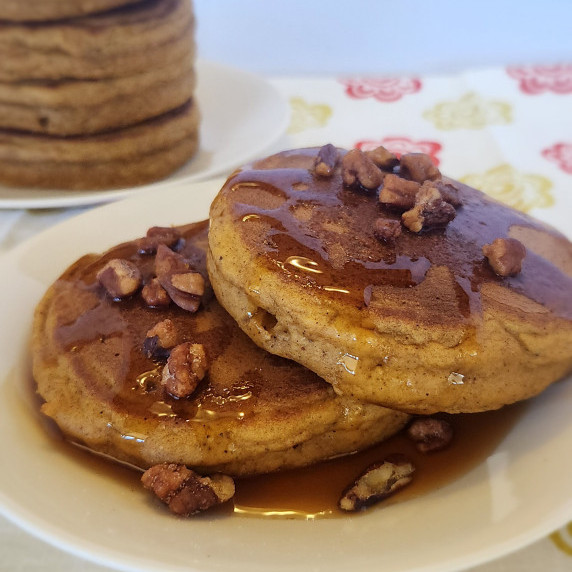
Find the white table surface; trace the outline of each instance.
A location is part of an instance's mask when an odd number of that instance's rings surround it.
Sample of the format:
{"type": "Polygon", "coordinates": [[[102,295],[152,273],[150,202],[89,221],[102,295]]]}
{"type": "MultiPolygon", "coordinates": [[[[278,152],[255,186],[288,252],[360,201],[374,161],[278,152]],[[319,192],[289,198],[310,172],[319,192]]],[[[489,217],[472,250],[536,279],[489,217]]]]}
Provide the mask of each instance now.
{"type": "MultiPolygon", "coordinates": [[[[427,2],[408,0],[397,2],[366,0],[343,1],[291,0],[287,3],[264,0],[194,0],[199,24],[197,36],[201,56],[259,73],[272,79],[288,98],[292,95],[292,79],[287,76],[333,77],[366,73],[372,75],[414,73],[418,74],[455,73],[469,68],[492,64],[572,62],[572,3],[564,0],[520,1],[447,2],[442,0],[427,2]]],[[[106,569],[60,551],[32,537],[0,516],[0,571],[102,571],[106,569]]],[[[474,572],[508,572],[542,570],[572,570],[572,544],[570,531],[562,529],[558,535],[564,542],[564,549],[552,538],[543,538],[536,543],[502,559],[474,568],[474,572]]],[[[55,209],[42,211],[17,210],[0,212],[0,254],[40,231],[85,209],[55,209]]],[[[285,137],[277,146],[316,140],[319,134],[313,132],[309,135],[291,134],[285,137]]]]}

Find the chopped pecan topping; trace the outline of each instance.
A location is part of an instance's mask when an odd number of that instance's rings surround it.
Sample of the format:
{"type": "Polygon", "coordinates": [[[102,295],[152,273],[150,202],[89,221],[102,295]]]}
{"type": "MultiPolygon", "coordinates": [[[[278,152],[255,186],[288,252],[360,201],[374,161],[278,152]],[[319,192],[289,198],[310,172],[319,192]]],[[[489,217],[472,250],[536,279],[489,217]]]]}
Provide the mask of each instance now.
{"type": "Polygon", "coordinates": [[[415,206],[411,210],[407,211],[402,214],[402,223],[411,231],[417,233],[424,230],[446,226],[449,222],[455,218],[456,212],[454,207],[449,203],[444,201],[439,191],[433,187],[422,187],[417,194],[415,206]]]}
{"type": "Polygon", "coordinates": [[[146,304],[151,307],[166,307],[171,303],[171,299],[165,289],[161,285],[157,278],[154,278],[143,287],[141,294],[146,304]]]}
{"type": "Polygon", "coordinates": [[[482,247],[483,253],[488,260],[489,264],[497,275],[504,277],[515,275],[521,271],[522,263],[526,255],[526,248],[519,240],[511,238],[497,238],[491,244],[487,244],[482,247]]]}
{"type": "Polygon", "coordinates": [[[439,180],[431,181],[427,181],[423,183],[423,187],[430,186],[436,188],[440,192],[442,197],[444,201],[452,205],[456,208],[460,207],[462,203],[458,195],[458,188],[451,182],[446,182],[441,179],[439,180]]]}
{"type": "Polygon", "coordinates": [[[384,175],[380,169],[375,164],[365,153],[357,149],[353,149],[346,154],[342,159],[342,175],[343,181],[346,186],[360,186],[368,190],[375,190],[381,185],[384,175]]]}
{"type": "Polygon", "coordinates": [[[343,494],[338,504],[343,511],[358,511],[382,500],[393,494],[404,487],[412,481],[412,474],[416,470],[411,461],[402,456],[395,455],[389,457],[382,461],[369,466],[343,494]]]}
{"type": "Polygon", "coordinates": [[[177,345],[179,335],[172,319],[166,319],[159,322],[148,331],[143,345],[143,350],[147,357],[152,358],[164,359],[170,354],[170,349],[177,345]]]}
{"type": "Polygon", "coordinates": [[[153,466],[143,473],[141,480],[144,487],[153,492],[160,500],[166,504],[173,513],[182,516],[189,516],[206,510],[214,506],[230,500],[234,495],[235,487],[233,479],[226,475],[218,474],[202,477],[184,465],[173,463],[163,463],[153,466]]]}
{"type": "Polygon", "coordinates": [[[417,449],[423,453],[428,453],[438,451],[447,447],[451,442],[453,438],[453,430],[451,425],[445,420],[428,417],[429,418],[417,418],[412,421],[407,430],[407,434],[410,439],[415,442],[417,449]]]}
{"type": "Polygon", "coordinates": [[[380,168],[387,171],[391,171],[395,166],[399,164],[399,160],[396,155],[392,153],[382,146],[380,146],[370,151],[366,151],[366,155],[380,168]]]}
{"type": "Polygon", "coordinates": [[[163,244],[169,247],[174,247],[181,238],[181,234],[176,228],[170,227],[152,227],[147,231],[146,236],[137,240],[137,246],[140,253],[151,254],[156,253],[159,244],[163,244]]]}
{"type": "Polygon", "coordinates": [[[97,274],[97,279],[111,297],[115,299],[120,299],[134,294],[139,288],[142,282],[141,273],[135,264],[125,259],[111,259],[97,274]]]}
{"type": "Polygon", "coordinates": [[[387,174],[383,181],[383,186],[379,194],[379,201],[385,206],[393,208],[402,211],[410,209],[415,205],[416,196],[421,187],[419,183],[404,179],[394,174],[387,174]]]}
{"type": "Polygon", "coordinates": [[[409,153],[407,154],[403,154],[400,159],[400,174],[409,178],[417,182],[422,183],[427,180],[435,180],[440,178],[441,174],[439,170],[434,164],[430,156],[423,153],[409,153]]]}
{"type": "Polygon", "coordinates": [[[319,176],[326,177],[332,176],[338,161],[339,156],[337,148],[331,144],[327,144],[320,149],[314,163],[314,173],[319,176]]]}
{"type": "Polygon", "coordinates": [[[174,252],[165,245],[159,244],[155,260],[155,271],[159,282],[176,305],[188,311],[193,312],[197,311],[200,305],[202,293],[204,293],[204,279],[196,277],[198,273],[191,269],[189,265],[181,255],[174,252]]]}
{"type": "Polygon", "coordinates": [[[374,223],[374,235],[377,239],[385,242],[389,242],[395,239],[401,235],[401,223],[397,220],[378,217],[374,223]]]}
{"type": "Polygon", "coordinates": [[[208,368],[208,364],[205,350],[202,344],[194,344],[190,342],[186,342],[174,347],[171,351],[166,365],[163,370],[161,383],[169,394],[177,398],[185,398],[190,396],[195,390],[199,383],[205,376],[208,368]]]}

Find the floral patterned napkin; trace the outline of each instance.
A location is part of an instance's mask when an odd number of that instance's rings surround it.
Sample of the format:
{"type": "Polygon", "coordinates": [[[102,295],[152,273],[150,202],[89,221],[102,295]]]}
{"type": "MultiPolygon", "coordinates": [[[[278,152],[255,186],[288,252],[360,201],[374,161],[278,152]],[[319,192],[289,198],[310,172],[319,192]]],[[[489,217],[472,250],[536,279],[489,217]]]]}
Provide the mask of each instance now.
{"type": "MultiPolygon", "coordinates": [[[[529,213],[555,226],[572,240],[572,64],[547,66],[530,66],[474,70],[453,76],[419,77],[356,77],[324,78],[298,77],[274,78],[271,83],[290,100],[291,116],[287,144],[292,147],[322,145],[329,142],[344,147],[370,149],[382,144],[394,153],[421,152],[429,154],[444,173],[469,184],[516,208],[529,213]]],[[[474,572],[528,571],[549,570],[558,572],[572,570],[572,522],[546,538],[512,555],[476,568],[474,572]]]]}

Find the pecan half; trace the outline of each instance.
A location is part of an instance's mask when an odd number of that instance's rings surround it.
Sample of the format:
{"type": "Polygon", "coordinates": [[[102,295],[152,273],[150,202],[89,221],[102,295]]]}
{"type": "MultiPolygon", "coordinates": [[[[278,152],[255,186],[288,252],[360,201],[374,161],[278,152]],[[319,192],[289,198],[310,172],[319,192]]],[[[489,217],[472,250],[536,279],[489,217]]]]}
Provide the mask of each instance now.
{"type": "Polygon", "coordinates": [[[387,174],[383,181],[383,186],[379,194],[379,202],[384,206],[403,211],[410,209],[415,205],[416,197],[421,187],[419,183],[407,180],[394,174],[387,174]]]}
{"type": "Polygon", "coordinates": [[[134,294],[139,288],[142,282],[141,273],[135,264],[125,259],[113,259],[108,261],[102,269],[97,274],[97,279],[111,297],[115,299],[120,299],[134,294]]]}
{"type": "Polygon", "coordinates": [[[333,175],[338,162],[339,154],[335,146],[331,144],[327,144],[320,148],[314,162],[314,173],[319,176],[324,177],[329,177],[333,175]]]}
{"type": "Polygon", "coordinates": [[[176,228],[170,227],[151,227],[147,232],[145,237],[138,239],[137,242],[138,252],[146,254],[152,254],[156,252],[159,244],[163,244],[169,247],[174,247],[181,238],[181,234],[176,228]]]}
{"type": "Polygon", "coordinates": [[[445,420],[428,417],[429,418],[417,418],[412,421],[407,430],[407,435],[415,444],[417,449],[423,453],[429,453],[441,450],[447,447],[451,442],[453,438],[453,430],[451,424],[445,420]]]}
{"type": "Polygon", "coordinates": [[[394,240],[401,235],[401,223],[397,220],[379,217],[375,220],[373,232],[376,238],[384,242],[389,242],[394,240]]]}
{"type": "Polygon", "coordinates": [[[154,493],[160,500],[166,504],[173,513],[182,516],[189,516],[206,510],[229,500],[234,496],[235,488],[233,479],[227,475],[217,474],[210,476],[201,476],[182,464],[170,463],[163,463],[153,466],[144,472],[141,479],[143,486],[154,493]]]}
{"type": "Polygon", "coordinates": [[[382,461],[369,466],[343,494],[338,503],[339,508],[345,511],[358,511],[384,499],[401,489],[411,482],[415,467],[411,461],[400,455],[393,455],[382,461]]]}
{"type": "Polygon", "coordinates": [[[482,247],[482,251],[495,273],[500,276],[505,277],[518,274],[521,270],[523,261],[526,255],[526,248],[519,240],[511,238],[497,238],[491,244],[487,244],[482,247]]]}
{"type": "Polygon", "coordinates": [[[409,178],[414,181],[421,183],[427,180],[435,180],[440,178],[441,174],[439,170],[435,165],[429,155],[422,153],[409,153],[407,154],[403,154],[400,159],[400,174],[409,178]]]}
{"type": "Polygon", "coordinates": [[[346,154],[342,159],[342,178],[345,186],[360,186],[368,190],[375,190],[381,185],[384,175],[380,169],[375,164],[365,153],[357,149],[353,149],[346,154]]]}
{"type": "Polygon", "coordinates": [[[191,269],[189,263],[179,254],[174,252],[165,245],[160,244],[157,249],[157,253],[155,259],[155,271],[159,282],[176,305],[191,312],[197,311],[201,302],[201,297],[204,292],[204,278],[198,273],[191,269]]]}
{"type": "Polygon", "coordinates": [[[372,160],[375,165],[384,170],[391,171],[395,166],[399,164],[399,160],[396,155],[392,153],[382,146],[378,146],[378,147],[372,150],[366,151],[366,155],[372,160]]]}
{"type": "Polygon", "coordinates": [[[449,222],[455,218],[456,214],[455,208],[449,203],[444,201],[439,191],[434,187],[429,186],[421,188],[416,197],[416,202],[414,207],[402,214],[402,223],[410,230],[417,233],[424,230],[446,226],[449,222]]]}
{"type": "Polygon", "coordinates": [[[166,364],[163,370],[161,383],[169,394],[177,398],[185,398],[190,396],[195,390],[199,383],[204,377],[208,369],[208,363],[206,353],[202,344],[194,344],[190,342],[185,342],[174,347],[171,351],[166,364]]]}

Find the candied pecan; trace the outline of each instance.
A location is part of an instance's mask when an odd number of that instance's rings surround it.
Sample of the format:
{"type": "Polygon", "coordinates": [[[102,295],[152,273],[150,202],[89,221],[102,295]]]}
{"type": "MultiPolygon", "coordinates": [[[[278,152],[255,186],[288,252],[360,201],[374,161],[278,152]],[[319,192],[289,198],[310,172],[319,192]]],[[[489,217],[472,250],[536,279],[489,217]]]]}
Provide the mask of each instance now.
{"type": "Polygon", "coordinates": [[[515,275],[521,271],[522,263],[526,255],[526,248],[519,240],[512,238],[497,238],[491,244],[487,244],[482,247],[482,251],[495,273],[500,276],[505,277],[515,275]]]}
{"type": "Polygon", "coordinates": [[[382,146],[378,146],[378,147],[372,150],[366,151],[366,155],[381,169],[390,171],[400,162],[396,155],[392,153],[382,146]]]}
{"type": "Polygon", "coordinates": [[[182,516],[189,516],[206,510],[214,506],[228,501],[234,496],[235,488],[233,479],[227,475],[217,474],[210,476],[201,476],[182,464],[170,463],[164,463],[153,466],[144,472],[141,478],[143,486],[154,493],[160,500],[166,504],[173,513],[182,516]]]}
{"type": "Polygon", "coordinates": [[[170,227],[151,227],[147,232],[145,237],[141,238],[136,241],[139,253],[152,254],[156,252],[159,244],[163,244],[169,247],[174,247],[181,238],[181,234],[176,228],[170,227]]]}
{"type": "Polygon", "coordinates": [[[407,210],[412,208],[415,203],[417,193],[421,187],[419,183],[407,180],[393,174],[387,174],[383,181],[383,186],[379,194],[379,202],[385,206],[393,208],[397,210],[407,210]]]}
{"type": "Polygon", "coordinates": [[[143,350],[147,357],[152,358],[164,359],[170,354],[170,349],[177,345],[178,339],[178,333],[172,319],[166,319],[159,322],[147,331],[143,346],[143,350]]]}
{"type": "Polygon", "coordinates": [[[111,259],[105,265],[97,274],[97,279],[111,297],[115,299],[119,299],[134,294],[139,288],[142,282],[141,273],[135,264],[125,259],[111,259]]]}
{"type": "Polygon", "coordinates": [[[338,161],[339,155],[338,150],[332,144],[328,144],[321,147],[314,161],[314,173],[319,176],[326,177],[332,176],[338,161]]]}
{"type": "Polygon", "coordinates": [[[197,296],[202,296],[205,291],[205,281],[202,275],[197,272],[186,272],[188,273],[173,274],[171,278],[171,283],[177,290],[197,296]]]}
{"type": "Polygon", "coordinates": [[[167,363],[163,369],[161,382],[169,394],[177,398],[185,398],[190,396],[195,390],[197,386],[206,374],[208,367],[207,357],[204,348],[202,344],[194,344],[190,342],[186,342],[174,347],[171,351],[167,363]]]}
{"type": "Polygon", "coordinates": [[[458,188],[451,182],[446,182],[441,179],[433,181],[425,181],[422,186],[425,187],[430,186],[436,188],[440,192],[442,197],[445,202],[447,202],[457,208],[461,206],[462,204],[458,194],[458,188]]]}
{"type": "Polygon", "coordinates": [[[393,494],[404,487],[412,481],[412,475],[415,470],[413,463],[401,455],[393,455],[380,462],[370,465],[343,494],[339,501],[338,506],[345,511],[358,511],[382,500],[393,494]]]}
{"type": "Polygon", "coordinates": [[[390,242],[401,235],[401,223],[396,220],[379,217],[375,220],[373,233],[377,239],[386,242],[390,242]]]}
{"type": "Polygon", "coordinates": [[[155,271],[159,282],[176,305],[191,312],[197,311],[200,305],[201,300],[201,296],[204,291],[204,278],[201,287],[196,276],[188,277],[182,277],[186,274],[193,275],[197,274],[189,265],[181,255],[174,252],[165,245],[159,244],[155,260],[155,271]],[[201,294],[184,290],[193,288],[201,292],[201,294]],[[185,289],[177,288],[177,283],[185,289]],[[176,285],[173,283],[174,277],[176,285]]]}
{"type": "Polygon", "coordinates": [[[360,186],[368,190],[375,190],[381,185],[384,175],[380,169],[375,164],[365,153],[357,149],[353,149],[346,154],[342,159],[342,175],[343,181],[346,186],[360,186]]]}
{"type": "Polygon", "coordinates": [[[166,290],[161,285],[157,278],[155,277],[143,287],[141,294],[146,304],[151,307],[165,307],[170,304],[171,300],[166,290]]]}
{"type": "Polygon", "coordinates": [[[410,210],[402,214],[402,221],[404,225],[413,232],[419,232],[423,230],[445,226],[455,218],[456,212],[454,207],[450,204],[444,201],[439,191],[433,187],[426,187],[420,189],[417,195],[415,206],[410,210]]]}
{"type": "Polygon", "coordinates": [[[451,424],[445,420],[428,417],[426,418],[417,418],[412,421],[407,430],[407,434],[410,439],[415,442],[417,449],[423,453],[428,453],[438,451],[447,447],[451,442],[453,438],[453,430],[451,424]]]}
{"type": "Polygon", "coordinates": [[[400,159],[400,174],[420,183],[422,183],[427,180],[432,180],[439,179],[441,176],[439,169],[435,166],[430,156],[423,153],[410,153],[406,154],[403,154],[400,159]]]}

